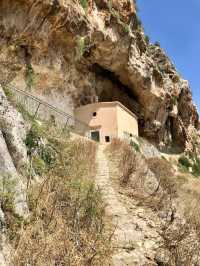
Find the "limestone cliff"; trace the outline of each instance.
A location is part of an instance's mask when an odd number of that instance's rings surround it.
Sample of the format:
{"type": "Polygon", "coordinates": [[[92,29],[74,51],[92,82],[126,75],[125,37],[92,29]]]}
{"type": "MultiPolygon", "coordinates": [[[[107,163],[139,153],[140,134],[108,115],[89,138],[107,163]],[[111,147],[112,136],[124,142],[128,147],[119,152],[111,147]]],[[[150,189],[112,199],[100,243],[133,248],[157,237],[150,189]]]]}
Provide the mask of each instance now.
{"type": "Polygon", "coordinates": [[[26,137],[26,133],[24,123],[21,114],[16,111],[9,103],[1,87],[0,88],[0,241],[0,266],[8,265],[10,250],[11,248],[7,240],[6,230],[7,216],[7,211],[5,210],[5,206],[9,205],[6,199],[8,199],[8,195],[13,200],[12,204],[13,212],[16,217],[27,217],[29,211],[27,206],[25,189],[27,184],[21,174],[25,172],[26,166],[28,163],[27,153],[24,141],[26,137]]]}
{"type": "Polygon", "coordinates": [[[182,79],[165,53],[158,45],[149,44],[142,27],[137,17],[135,3],[129,0],[92,0],[88,1],[68,0],[46,0],[42,1],[26,0],[1,0],[0,8],[0,82],[13,84],[23,89],[27,89],[72,114],[75,106],[93,101],[96,95],[100,101],[119,100],[129,108],[138,113],[141,134],[162,147],[173,144],[177,144],[181,147],[186,147],[191,140],[191,132],[195,133],[198,126],[198,116],[196,108],[193,103],[190,89],[187,81],[182,79]]]}

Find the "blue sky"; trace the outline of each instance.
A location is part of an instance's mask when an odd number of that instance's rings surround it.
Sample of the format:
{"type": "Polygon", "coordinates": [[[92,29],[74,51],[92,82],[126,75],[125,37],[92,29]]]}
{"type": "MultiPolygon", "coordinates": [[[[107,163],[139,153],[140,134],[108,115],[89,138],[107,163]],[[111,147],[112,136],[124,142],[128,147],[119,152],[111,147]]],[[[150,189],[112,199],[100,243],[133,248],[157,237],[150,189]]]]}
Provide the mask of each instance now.
{"type": "Polygon", "coordinates": [[[184,79],[189,80],[193,95],[194,101],[197,105],[200,112],[200,0],[137,0],[139,12],[138,14],[144,25],[145,32],[150,38],[151,42],[160,41],[161,47],[165,49],[168,55],[174,63],[177,69],[184,79]]]}

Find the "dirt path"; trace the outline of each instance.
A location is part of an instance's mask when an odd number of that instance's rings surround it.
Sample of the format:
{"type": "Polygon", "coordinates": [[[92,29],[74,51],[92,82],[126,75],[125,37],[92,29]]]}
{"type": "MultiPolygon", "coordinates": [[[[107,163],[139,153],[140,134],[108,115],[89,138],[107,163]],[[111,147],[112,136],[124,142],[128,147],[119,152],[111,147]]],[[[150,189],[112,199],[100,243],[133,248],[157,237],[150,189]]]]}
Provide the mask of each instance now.
{"type": "Polygon", "coordinates": [[[153,258],[154,252],[157,247],[156,243],[158,239],[158,235],[155,229],[151,229],[155,227],[155,225],[150,223],[146,217],[143,209],[136,206],[130,206],[123,204],[123,197],[119,192],[115,190],[110,179],[109,172],[108,162],[105,154],[104,153],[104,145],[99,145],[97,156],[97,170],[96,183],[103,193],[103,197],[107,206],[106,209],[106,213],[111,219],[113,224],[116,228],[114,235],[113,242],[115,252],[114,253],[112,260],[114,266],[130,266],[139,265],[137,266],[158,265],[153,262],[153,258]]]}

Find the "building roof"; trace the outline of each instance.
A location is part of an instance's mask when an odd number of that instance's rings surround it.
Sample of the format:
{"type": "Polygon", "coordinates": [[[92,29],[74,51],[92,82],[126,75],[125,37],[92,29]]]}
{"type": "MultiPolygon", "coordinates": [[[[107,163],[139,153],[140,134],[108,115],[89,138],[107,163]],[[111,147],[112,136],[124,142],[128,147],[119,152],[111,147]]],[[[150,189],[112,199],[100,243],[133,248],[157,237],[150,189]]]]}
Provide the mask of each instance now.
{"type": "Polygon", "coordinates": [[[118,101],[114,101],[110,102],[98,102],[85,105],[81,106],[78,108],[76,109],[83,108],[89,106],[93,106],[91,105],[98,107],[116,106],[118,106],[124,110],[132,116],[136,118],[137,119],[138,119],[137,115],[130,110],[121,103],[118,101]]]}

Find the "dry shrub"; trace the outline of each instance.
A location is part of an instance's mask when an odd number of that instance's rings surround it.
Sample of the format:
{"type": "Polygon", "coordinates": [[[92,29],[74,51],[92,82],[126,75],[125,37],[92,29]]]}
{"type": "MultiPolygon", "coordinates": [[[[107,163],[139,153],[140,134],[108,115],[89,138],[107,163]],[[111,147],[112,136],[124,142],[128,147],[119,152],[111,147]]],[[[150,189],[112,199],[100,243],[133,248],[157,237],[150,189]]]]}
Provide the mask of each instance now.
{"type": "Polygon", "coordinates": [[[159,183],[158,187],[154,194],[150,195],[152,196],[148,198],[147,197],[145,203],[150,206],[156,211],[164,210],[169,213],[172,212],[173,214],[172,198],[176,197],[176,183],[174,178],[173,180],[174,172],[173,174],[173,169],[168,161],[162,158],[156,157],[147,160],[147,163],[149,168],[155,175],[159,183]]]}
{"type": "Polygon", "coordinates": [[[110,234],[104,223],[104,205],[100,192],[95,186],[93,182],[92,177],[95,172],[95,154],[96,146],[92,142],[80,140],[71,142],[62,140],[55,139],[50,143],[54,143],[59,155],[56,163],[54,169],[48,172],[42,184],[31,186],[29,192],[29,206],[31,213],[29,220],[24,223],[19,233],[20,237],[15,238],[12,243],[15,248],[15,252],[12,261],[13,265],[18,266],[23,266],[27,265],[34,266],[55,265],[59,266],[64,265],[76,266],[108,264],[109,259],[109,255],[111,251],[110,244],[110,234]]]}
{"type": "Polygon", "coordinates": [[[180,219],[176,217],[176,219],[171,220],[166,223],[161,235],[164,241],[163,248],[168,250],[170,252],[168,266],[188,266],[199,265],[200,261],[200,216],[199,207],[195,204],[190,211],[189,210],[190,214],[188,216],[188,209],[184,219],[184,216],[180,219]]]}
{"type": "Polygon", "coordinates": [[[115,153],[122,149],[125,144],[126,143],[121,140],[117,138],[113,138],[111,142],[107,147],[106,150],[111,153],[115,153]]]}
{"type": "Polygon", "coordinates": [[[162,158],[156,157],[155,157],[147,160],[148,165],[150,169],[161,181],[171,177],[174,175],[172,166],[171,165],[168,161],[162,158]]]}
{"type": "MultiPolygon", "coordinates": [[[[174,176],[173,169],[168,161],[164,160],[161,158],[154,158],[148,160],[148,164],[150,168],[155,174],[159,181],[161,190],[156,193],[153,197],[148,199],[148,202],[155,211],[160,211],[165,213],[165,219],[163,219],[163,225],[161,235],[164,241],[162,248],[169,251],[169,260],[167,265],[172,266],[186,266],[199,265],[200,233],[200,210],[198,206],[199,201],[196,196],[192,192],[191,198],[184,192],[185,202],[181,202],[185,207],[185,215],[181,216],[177,212],[178,205],[174,204],[179,193],[180,187],[188,181],[183,177],[177,176],[179,177],[174,176]],[[188,204],[185,203],[189,200],[188,204]],[[193,198],[193,201],[190,200],[193,198]]],[[[179,200],[181,197],[179,194],[179,200]]]]}
{"type": "Polygon", "coordinates": [[[95,188],[92,182],[88,181],[72,180],[51,176],[33,193],[31,202],[32,208],[32,214],[30,218],[30,222],[23,226],[21,233],[21,237],[15,245],[16,251],[13,260],[14,265],[18,266],[25,265],[35,265],[39,266],[48,265],[71,265],[75,266],[82,265],[100,265],[106,261],[110,251],[109,240],[109,236],[106,232],[103,219],[104,215],[104,205],[101,199],[101,195],[95,188]]]}
{"type": "Polygon", "coordinates": [[[133,173],[136,169],[136,154],[135,152],[129,144],[119,139],[116,138],[112,140],[111,144],[107,147],[107,151],[112,155],[118,155],[119,159],[119,163],[118,168],[119,166],[119,172],[122,173],[120,179],[121,183],[125,185],[126,183],[127,185],[130,180],[130,178],[133,173]]]}
{"type": "Polygon", "coordinates": [[[71,158],[73,158],[73,165],[77,170],[80,166],[80,163],[85,166],[83,167],[86,175],[89,175],[90,177],[95,175],[96,167],[96,160],[95,162],[96,154],[96,149],[97,147],[95,143],[91,141],[87,141],[82,139],[74,141],[71,144],[71,150],[72,154],[71,158]]]}
{"type": "Polygon", "coordinates": [[[128,194],[128,196],[136,198],[142,201],[146,197],[148,193],[147,194],[145,186],[145,182],[148,178],[148,170],[147,165],[145,159],[140,152],[137,152],[136,149],[127,142],[115,138],[107,148],[109,159],[111,174],[116,180],[116,176],[122,186],[123,184],[124,193],[128,194]]]}
{"type": "Polygon", "coordinates": [[[126,184],[130,181],[130,177],[136,169],[136,156],[132,149],[129,145],[124,145],[121,156],[121,158],[119,166],[120,172],[122,173],[121,180],[122,184],[126,184]]]}

